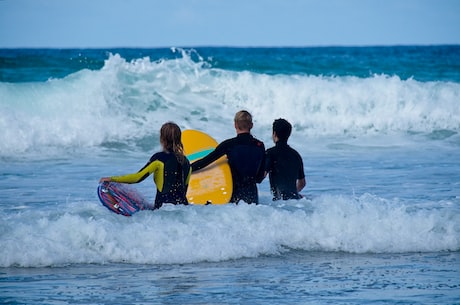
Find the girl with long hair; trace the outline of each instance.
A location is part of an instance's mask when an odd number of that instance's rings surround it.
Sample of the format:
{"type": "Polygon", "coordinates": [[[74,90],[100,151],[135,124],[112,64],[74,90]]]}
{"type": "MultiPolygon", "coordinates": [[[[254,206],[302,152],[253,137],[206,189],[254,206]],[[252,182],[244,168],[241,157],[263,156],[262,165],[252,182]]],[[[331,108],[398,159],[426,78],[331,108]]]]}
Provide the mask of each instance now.
{"type": "Polygon", "coordinates": [[[153,154],[145,166],[135,173],[118,176],[104,177],[100,179],[100,182],[112,181],[122,183],[138,183],[142,181],[152,174],[157,190],[153,209],[159,209],[164,203],[181,204],[188,204],[186,194],[191,173],[191,167],[189,162],[184,154],[184,150],[181,138],[181,130],[179,126],[171,121],[163,124],[160,130],[160,143],[162,147],[162,151],[153,154]]]}

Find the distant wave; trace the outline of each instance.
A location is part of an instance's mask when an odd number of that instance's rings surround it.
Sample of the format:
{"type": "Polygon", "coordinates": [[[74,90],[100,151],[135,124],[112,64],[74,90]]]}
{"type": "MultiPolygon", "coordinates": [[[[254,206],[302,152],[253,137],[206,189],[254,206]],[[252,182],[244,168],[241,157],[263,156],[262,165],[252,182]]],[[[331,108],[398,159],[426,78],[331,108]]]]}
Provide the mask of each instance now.
{"type": "Polygon", "coordinates": [[[160,125],[167,120],[177,121],[183,128],[203,129],[216,135],[228,127],[236,111],[243,108],[251,111],[256,121],[256,131],[269,131],[274,118],[285,117],[293,123],[298,134],[308,137],[382,135],[395,133],[408,134],[457,134],[460,130],[460,83],[438,81],[420,82],[413,79],[402,80],[398,76],[374,75],[364,78],[352,76],[272,75],[243,71],[232,71],[213,68],[203,59],[193,60],[190,53],[183,51],[182,58],[152,61],[147,57],[128,61],[117,54],[110,55],[100,70],[83,69],[66,77],[42,82],[20,83],[0,83],[0,127],[3,131],[0,135],[0,155],[5,156],[50,148],[95,147],[119,143],[129,143],[142,146],[142,141],[156,135],[160,125]]]}

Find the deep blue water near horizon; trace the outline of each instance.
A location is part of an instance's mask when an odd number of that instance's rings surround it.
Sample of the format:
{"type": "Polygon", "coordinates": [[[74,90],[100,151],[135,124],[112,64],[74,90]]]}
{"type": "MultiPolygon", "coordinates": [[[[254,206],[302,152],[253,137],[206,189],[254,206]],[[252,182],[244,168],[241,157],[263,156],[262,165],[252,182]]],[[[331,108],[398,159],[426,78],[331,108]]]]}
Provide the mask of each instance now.
{"type": "MultiPolygon", "coordinates": [[[[146,49],[0,49],[0,152],[0,304],[438,304],[460,304],[460,132],[460,46],[442,46],[334,47],[302,48],[221,48],[217,47],[146,49]],[[112,214],[100,204],[95,193],[99,177],[137,171],[159,147],[158,130],[163,122],[173,120],[182,127],[204,130],[220,141],[234,135],[232,124],[234,112],[247,108],[255,117],[254,135],[271,147],[271,122],[282,116],[295,126],[289,143],[302,154],[308,183],[300,201],[272,202],[267,179],[259,185],[260,205],[186,206],[165,206],[157,212],[143,211],[130,218],[112,214]]],[[[155,188],[150,178],[135,187],[152,201],[155,188]]]]}
{"type": "MultiPolygon", "coordinates": [[[[459,81],[460,59],[460,45],[444,45],[442,46],[398,46],[352,47],[283,47],[279,48],[261,47],[246,48],[236,47],[207,47],[187,48],[196,51],[188,54],[195,60],[205,59],[213,68],[237,71],[248,71],[270,74],[294,74],[336,76],[348,76],[369,77],[375,74],[397,75],[402,79],[414,78],[420,81],[459,81]]],[[[0,71],[0,82],[16,82],[45,81],[51,78],[60,78],[83,69],[101,69],[109,54],[120,54],[125,60],[130,61],[146,57],[153,61],[178,59],[182,58],[182,53],[175,48],[114,48],[110,49],[0,49],[1,66],[0,71]]]]}

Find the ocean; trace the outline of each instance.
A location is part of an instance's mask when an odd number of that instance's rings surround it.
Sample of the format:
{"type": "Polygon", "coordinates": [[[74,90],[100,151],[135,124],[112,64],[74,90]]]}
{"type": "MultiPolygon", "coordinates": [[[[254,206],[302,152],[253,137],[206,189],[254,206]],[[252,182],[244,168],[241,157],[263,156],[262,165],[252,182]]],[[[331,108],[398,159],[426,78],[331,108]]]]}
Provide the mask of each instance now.
{"type": "MultiPolygon", "coordinates": [[[[141,49],[0,49],[0,304],[416,304],[460,304],[460,46],[434,46],[263,48],[212,47],[141,49]],[[220,141],[234,136],[233,115],[242,108],[251,112],[254,118],[253,135],[271,147],[271,125],[274,119],[285,118],[294,125],[289,144],[303,156],[307,184],[301,200],[272,201],[267,178],[259,186],[260,204],[165,206],[156,211],[142,211],[131,217],[116,215],[100,204],[96,191],[100,177],[138,171],[159,147],[159,128],[165,121],[174,121],[183,129],[201,129],[220,141]]],[[[151,178],[133,186],[153,202],[155,187],[151,178]]]]}

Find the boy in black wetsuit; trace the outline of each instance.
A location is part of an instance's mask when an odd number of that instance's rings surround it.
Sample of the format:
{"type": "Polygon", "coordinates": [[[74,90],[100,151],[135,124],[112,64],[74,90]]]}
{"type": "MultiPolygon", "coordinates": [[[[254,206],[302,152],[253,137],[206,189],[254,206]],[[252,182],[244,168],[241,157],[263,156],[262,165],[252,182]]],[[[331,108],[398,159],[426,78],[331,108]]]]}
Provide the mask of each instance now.
{"type": "Polygon", "coordinates": [[[203,158],[192,163],[192,171],[196,171],[205,167],[218,159],[223,155],[227,155],[229,165],[231,169],[233,181],[233,189],[232,196],[230,201],[236,203],[242,200],[248,203],[253,203],[258,204],[258,192],[256,183],[260,183],[264,178],[264,164],[265,150],[264,143],[253,137],[250,132],[253,126],[251,113],[243,110],[236,113],[234,120],[234,125],[236,130],[237,136],[226,140],[219,144],[213,151],[203,158]]]}
{"type": "Polygon", "coordinates": [[[269,173],[269,178],[271,191],[274,197],[273,200],[278,200],[299,199],[303,197],[298,193],[305,187],[306,183],[302,159],[298,152],[289,146],[287,142],[292,130],[292,125],[284,119],[276,119],[273,124],[273,131],[272,136],[275,146],[266,150],[265,174],[269,173]]]}

